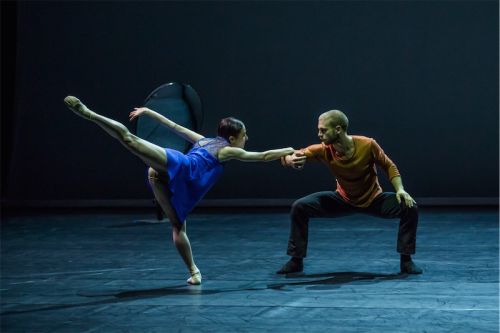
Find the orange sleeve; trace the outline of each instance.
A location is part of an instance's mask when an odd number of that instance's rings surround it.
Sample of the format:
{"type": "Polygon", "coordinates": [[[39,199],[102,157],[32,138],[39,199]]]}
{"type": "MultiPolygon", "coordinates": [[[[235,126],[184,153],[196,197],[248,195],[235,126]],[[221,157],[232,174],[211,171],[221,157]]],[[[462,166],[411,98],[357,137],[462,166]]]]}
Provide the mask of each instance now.
{"type": "Polygon", "coordinates": [[[325,154],[325,150],[322,144],[316,144],[310,146],[306,148],[300,149],[300,152],[304,153],[307,158],[306,160],[307,162],[312,161],[323,161],[324,159],[325,154]]]}
{"type": "Polygon", "coordinates": [[[374,163],[378,165],[386,174],[389,180],[397,176],[401,176],[396,166],[392,161],[384,152],[375,140],[371,139],[371,152],[374,163]]]}

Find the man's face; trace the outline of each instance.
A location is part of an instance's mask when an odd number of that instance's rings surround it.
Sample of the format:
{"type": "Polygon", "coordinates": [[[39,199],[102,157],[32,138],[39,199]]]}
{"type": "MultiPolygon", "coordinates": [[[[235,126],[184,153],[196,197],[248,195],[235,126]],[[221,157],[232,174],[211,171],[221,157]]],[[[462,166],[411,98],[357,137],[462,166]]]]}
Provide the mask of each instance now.
{"type": "Polygon", "coordinates": [[[327,119],[323,118],[319,118],[318,123],[318,136],[322,142],[326,145],[329,145],[333,143],[337,140],[339,136],[335,128],[331,127],[330,123],[332,123],[327,119]]]}

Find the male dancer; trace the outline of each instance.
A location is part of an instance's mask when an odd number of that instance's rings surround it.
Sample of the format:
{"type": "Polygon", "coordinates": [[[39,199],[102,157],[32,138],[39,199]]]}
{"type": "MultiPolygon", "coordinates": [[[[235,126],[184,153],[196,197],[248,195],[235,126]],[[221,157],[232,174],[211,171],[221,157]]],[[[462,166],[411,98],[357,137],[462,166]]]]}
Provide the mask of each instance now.
{"type": "Polygon", "coordinates": [[[411,255],[415,253],[416,233],[418,222],[418,209],[414,200],[403,188],[401,177],[396,166],[373,139],[361,136],[347,136],[348,119],[340,110],[333,110],[324,113],[319,117],[318,126],[319,131],[318,135],[323,143],[310,146],[285,157],[282,157],[282,164],[297,169],[302,169],[305,161],[320,161],[325,163],[333,173],[337,181],[337,192],[330,191],[314,193],[298,200],[293,204],[291,214],[291,229],[287,252],[293,258],[275,273],[280,274],[299,272],[303,270],[303,260],[306,256],[308,237],[308,223],[310,218],[327,217],[332,218],[360,213],[386,219],[400,218],[397,246],[397,250],[401,255],[400,269],[402,273],[421,274],[423,270],[411,260],[411,255]],[[377,173],[375,164],[380,166],[394,186],[396,193],[383,192],[378,182],[377,173]]]}

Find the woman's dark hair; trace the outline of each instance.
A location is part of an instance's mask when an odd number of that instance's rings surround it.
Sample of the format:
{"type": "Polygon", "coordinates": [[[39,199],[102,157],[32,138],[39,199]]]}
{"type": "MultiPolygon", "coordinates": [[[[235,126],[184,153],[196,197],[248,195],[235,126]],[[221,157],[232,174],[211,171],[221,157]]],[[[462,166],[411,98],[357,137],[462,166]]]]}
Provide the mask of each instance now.
{"type": "Polygon", "coordinates": [[[240,120],[230,117],[228,118],[222,119],[218,126],[217,131],[217,136],[223,137],[224,138],[228,140],[230,136],[236,137],[243,127],[245,125],[240,120]]]}

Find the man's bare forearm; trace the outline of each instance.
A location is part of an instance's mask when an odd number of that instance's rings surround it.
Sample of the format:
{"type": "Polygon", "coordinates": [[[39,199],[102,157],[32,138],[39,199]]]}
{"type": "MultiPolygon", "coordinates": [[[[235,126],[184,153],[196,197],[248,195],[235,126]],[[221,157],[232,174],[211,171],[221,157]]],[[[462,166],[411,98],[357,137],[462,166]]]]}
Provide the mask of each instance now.
{"type": "Polygon", "coordinates": [[[392,178],[391,182],[394,187],[397,193],[398,192],[401,190],[404,190],[403,183],[402,185],[402,180],[400,176],[397,176],[392,178]]]}

